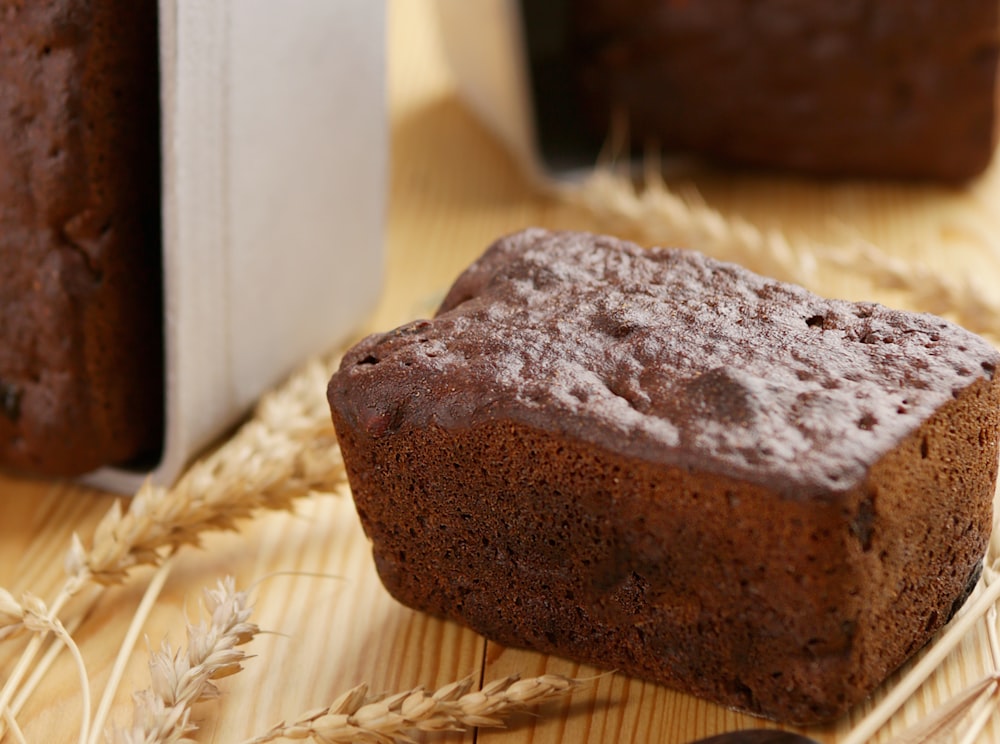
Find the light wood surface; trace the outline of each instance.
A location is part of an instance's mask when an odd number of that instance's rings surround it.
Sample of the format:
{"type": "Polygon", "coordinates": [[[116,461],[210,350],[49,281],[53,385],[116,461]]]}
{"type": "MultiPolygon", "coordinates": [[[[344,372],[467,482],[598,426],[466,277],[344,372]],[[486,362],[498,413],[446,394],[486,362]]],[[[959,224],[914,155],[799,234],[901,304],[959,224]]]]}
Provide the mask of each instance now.
{"type": "MultiPolygon", "coordinates": [[[[183,551],[144,630],[152,648],[168,637],[176,647],[184,642],[184,619],[195,615],[201,590],[230,574],[245,588],[257,581],[255,621],[274,633],[256,638],[245,671],[221,682],[223,699],[199,708],[200,741],[228,744],[263,731],[275,722],[328,703],[353,684],[367,680],[376,691],[438,686],[469,674],[491,678],[516,672],[527,676],[549,671],[590,678],[599,671],[558,659],[501,647],[451,623],[434,620],[396,604],[380,586],[349,497],[343,494],[304,500],[295,515],[271,514],[241,525],[239,533],[210,536],[202,550],[183,551]]],[[[524,177],[504,150],[462,105],[440,51],[430,1],[398,0],[390,4],[389,27],[392,179],[387,230],[388,257],[383,298],[368,327],[383,330],[430,311],[453,277],[497,235],[529,225],[600,230],[607,226],[592,215],[542,195],[524,177]]],[[[725,212],[816,240],[839,241],[847,230],[893,253],[952,274],[973,273],[984,287],[995,289],[1000,278],[1000,183],[995,169],[967,189],[948,189],[926,185],[817,183],[782,177],[703,173],[671,184],[682,190],[696,189],[705,202],[725,212]]],[[[769,725],[669,690],[616,675],[603,675],[568,702],[548,704],[539,717],[521,716],[510,730],[439,736],[428,740],[517,744],[559,742],[680,742],[737,727],[769,725]]],[[[49,597],[61,581],[63,557],[73,531],[87,536],[112,502],[112,497],[71,484],[7,476],[0,476],[0,586],[49,597]]],[[[150,572],[139,570],[125,586],[106,591],[76,634],[98,695],[150,572]]],[[[79,719],[79,692],[74,670],[64,654],[19,718],[29,742],[73,742],[79,719]]],[[[883,742],[981,674],[988,664],[985,634],[981,626],[879,737],[883,742]]],[[[130,662],[111,717],[121,724],[130,718],[130,692],[148,685],[146,646],[141,642],[130,662]]],[[[863,276],[832,276],[822,290],[831,295],[863,296],[871,291],[863,276]]],[[[864,706],[839,725],[809,732],[820,741],[836,742],[866,710],[864,706]]],[[[10,650],[0,657],[0,676],[10,672],[10,650]]],[[[984,733],[982,741],[1000,740],[995,724],[984,733]]]]}

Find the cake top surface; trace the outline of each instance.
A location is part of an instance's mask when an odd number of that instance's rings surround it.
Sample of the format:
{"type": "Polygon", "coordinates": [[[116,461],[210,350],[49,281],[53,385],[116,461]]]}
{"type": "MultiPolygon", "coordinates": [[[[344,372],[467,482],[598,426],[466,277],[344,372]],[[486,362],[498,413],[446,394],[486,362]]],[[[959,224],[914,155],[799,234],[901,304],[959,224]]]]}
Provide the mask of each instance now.
{"type": "Polygon", "coordinates": [[[331,403],[369,436],[380,437],[408,426],[466,427],[487,421],[513,421],[602,446],[618,453],[763,483],[790,495],[846,489],[856,485],[873,463],[976,379],[993,377],[1000,355],[987,341],[937,316],[892,310],[876,304],[824,299],[805,290],[687,250],[640,247],[605,236],[529,229],[497,241],[457,279],[434,319],[413,322],[388,333],[369,336],[347,353],[330,386],[331,403]]]}

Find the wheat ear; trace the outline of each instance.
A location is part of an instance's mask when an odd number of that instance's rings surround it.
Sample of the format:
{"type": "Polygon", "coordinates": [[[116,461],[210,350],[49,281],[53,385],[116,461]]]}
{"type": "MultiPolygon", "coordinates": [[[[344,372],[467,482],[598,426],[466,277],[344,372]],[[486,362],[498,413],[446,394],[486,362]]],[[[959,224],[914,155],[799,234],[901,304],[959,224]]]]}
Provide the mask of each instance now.
{"type": "Polygon", "coordinates": [[[323,394],[331,369],[317,361],[307,366],[280,389],[263,397],[254,417],[218,450],[194,464],[171,489],[145,484],[133,498],[126,512],[116,503],[98,525],[90,551],[75,539],[65,562],[72,582],[94,581],[103,584],[119,583],[135,565],[160,563],[164,550],[174,550],[184,545],[198,545],[204,532],[235,529],[236,522],[258,510],[289,510],[296,499],[317,491],[332,492],[342,487],[347,481],[323,394]]]}
{"type": "Polygon", "coordinates": [[[0,641],[20,635],[26,631],[24,622],[25,614],[25,607],[14,598],[12,594],[0,586],[0,641]]]}
{"type": "MultiPolygon", "coordinates": [[[[87,584],[108,585],[123,582],[132,569],[143,564],[159,565],[164,556],[185,545],[198,545],[205,531],[235,529],[236,521],[260,509],[289,510],[296,499],[314,492],[337,492],[347,481],[323,393],[335,362],[310,362],[284,384],[261,399],[252,418],[230,440],[192,466],[171,489],[145,484],[124,509],[117,500],[97,527],[90,550],[75,535],[65,560],[67,580],[49,606],[50,617],[57,617],[63,606],[87,584]]],[[[22,683],[44,640],[42,634],[33,636],[0,691],[0,734],[12,711],[10,703],[22,683]]],[[[7,590],[0,589],[0,641],[21,632],[19,605],[7,590]]]]}
{"type": "Polygon", "coordinates": [[[120,646],[94,717],[91,734],[87,744],[98,744],[100,737],[128,663],[143,627],[170,573],[172,563],[169,558],[161,564],[148,583],[145,591],[120,646]]]}
{"type": "Polygon", "coordinates": [[[185,653],[175,653],[167,641],[150,659],[151,687],[135,694],[133,723],[128,729],[115,729],[107,739],[118,744],[170,744],[183,741],[198,728],[191,720],[191,708],[196,703],[217,698],[220,693],[214,681],[239,672],[247,655],[241,648],[259,632],[259,628],[248,620],[253,610],[246,592],[237,591],[232,577],[218,582],[216,589],[204,591],[204,609],[209,619],[187,627],[188,646],[185,653]]]}
{"type": "Polygon", "coordinates": [[[628,176],[607,168],[597,169],[580,184],[562,186],[556,191],[564,201],[591,213],[612,231],[625,231],[652,242],[683,243],[721,259],[738,262],[760,273],[816,289],[820,287],[824,267],[831,267],[867,278],[881,289],[903,291],[909,295],[914,305],[924,311],[942,314],[950,313],[964,326],[977,333],[994,335],[1000,327],[1000,303],[969,276],[956,277],[944,275],[927,267],[889,255],[872,244],[853,236],[839,247],[792,237],[778,229],[765,230],[738,216],[726,215],[694,198],[684,198],[676,193],[663,181],[658,162],[649,162],[647,166],[643,185],[639,186],[628,176]]]}
{"type": "Polygon", "coordinates": [[[345,693],[327,708],[307,713],[292,723],[280,723],[264,734],[244,744],[262,744],[279,739],[311,739],[324,744],[356,742],[360,744],[401,744],[411,742],[413,732],[461,731],[471,727],[503,727],[509,716],[550,699],[566,696],[584,683],[580,680],[549,674],[522,680],[512,676],[489,682],[481,690],[471,691],[473,680],[469,678],[449,684],[430,694],[419,688],[390,695],[369,695],[367,685],[363,684],[345,693]]]}

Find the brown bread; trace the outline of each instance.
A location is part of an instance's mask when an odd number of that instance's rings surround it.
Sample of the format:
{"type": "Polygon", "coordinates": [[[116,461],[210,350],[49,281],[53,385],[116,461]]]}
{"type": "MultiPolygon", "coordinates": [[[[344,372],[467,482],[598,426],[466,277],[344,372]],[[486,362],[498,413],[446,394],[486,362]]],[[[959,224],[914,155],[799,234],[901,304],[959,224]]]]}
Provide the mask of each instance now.
{"type": "Polygon", "coordinates": [[[328,389],[331,409],[361,521],[372,540],[379,574],[392,595],[410,606],[465,623],[492,640],[592,662],[785,722],[811,723],[836,717],[867,695],[933,635],[964,600],[979,572],[988,539],[997,469],[1000,386],[995,373],[1000,356],[987,342],[937,317],[827,299],[690,251],[640,248],[608,237],[529,230],[498,241],[457,280],[436,317],[364,339],[345,356],[328,389]]]}

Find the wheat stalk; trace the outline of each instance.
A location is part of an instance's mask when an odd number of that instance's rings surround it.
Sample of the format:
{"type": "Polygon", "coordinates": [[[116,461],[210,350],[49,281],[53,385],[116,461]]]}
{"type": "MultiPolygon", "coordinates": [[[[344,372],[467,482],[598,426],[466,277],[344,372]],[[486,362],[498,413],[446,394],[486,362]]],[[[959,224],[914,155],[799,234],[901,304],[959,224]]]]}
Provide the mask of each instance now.
{"type": "Polygon", "coordinates": [[[172,565],[169,559],[159,566],[150,579],[120,645],[96,712],[90,738],[86,744],[98,744],[100,733],[108,717],[127,665],[142,630],[169,575],[172,565]]]}
{"type": "Polygon", "coordinates": [[[249,621],[252,610],[247,593],[235,590],[235,581],[228,576],[213,589],[205,591],[203,606],[209,619],[187,627],[188,646],[185,653],[176,653],[168,642],[164,642],[160,651],[152,654],[149,663],[152,685],[134,696],[134,712],[132,725],[126,729],[115,729],[108,737],[109,741],[121,744],[169,744],[185,741],[198,728],[190,719],[193,704],[217,698],[220,693],[214,681],[239,672],[247,655],[241,648],[259,632],[259,628],[249,621]]]}
{"type": "MultiPolygon", "coordinates": [[[[29,593],[25,593],[21,601],[17,601],[10,592],[0,587],[0,640],[11,638],[26,632],[34,633],[33,642],[51,633],[70,651],[77,669],[81,686],[82,712],[79,740],[81,744],[85,744],[89,734],[91,718],[90,714],[91,704],[89,679],[83,657],[71,634],[41,599],[29,593]]],[[[4,705],[0,719],[0,736],[5,726],[22,742],[24,738],[14,718],[14,712],[4,705]]]]}
{"type": "MultiPolygon", "coordinates": [[[[333,362],[312,361],[283,385],[262,398],[252,419],[222,446],[193,465],[171,489],[145,484],[124,509],[117,500],[97,527],[89,550],[75,534],[65,560],[67,579],[48,607],[49,617],[55,619],[67,602],[88,584],[108,585],[123,582],[133,568],[143,564],[157,565],[183,545],[199,545],[203,534],[215,530],[235,530],[237,521],[260,509],[289,510],[295,500],[314,492],[334,492],[346,485],[346,477],[323,392],[332,370],[333,362]]],[[[45,638],[40,632],[32,638],[0,691],[0,736],[6,719],[18,713],[10,706],[45,638]]],[[[0,589],[0,640],[18,635],[23,629],[24,609],[7,590],[0,589]]]]}
{"type": "Polygon", "coordinates": [[[77,584],[90,581],[106,584],[120,583],[131,569],[142,564],[159,564],[165,552],[186,545],[197,545],[206,531],[234,530],[237,521],[259,510],[289,510],[294,500],[316,491],[334,492],[347,482],[329,414],[322,393],[332,370],[317,361],[307,366],[284,387],[262,398],[255,416],[219,449],[196,463],[170,489],[145,484],[133,498],[126,512],[117,501],[98,525],[89,551],[75,538],[65,562],[70,581],[77,584]]]}
{"type": "Polygon", "coordinates": [[[78,742],[85,744],[89,735],[91,722],[91,702],[89,678],[83,658],[78,646],[63,624],[45,604],[36,596],[26,592],[20,604],[21,614],[21,624],[25,630],[35,633],[37,638],[44,634],[51,633],[70,650],[78,673],[81,690],[81,699],[82,713],[78,742]]]}
{"type": "MultiPolygon", "coordinates": [[[[991,659],[995,663],[1000,661],[1000,645],[995,634],[995,607],[1000,599],[1000,535],[995,524],[984,564],[984,589],[980,595],[971,599],[945,629],[942,635],[929,646],[927,651],[847,735],[840,744],[866,744],[911,697],[924,682],[939,668],[946,658],[984,617],[989,626],[991,659]]],[[[894,741],[900,744],[929,741],[939,732],[955,726],[963,713],[985,696],[995,696],[1000,678],[1000,669],[995,669],[980,680],[955,695],[953,699],[894,741]]]]}
{"type": "Polygon", "coordinates": [[[10,712],[11,711],[6,711],[0,719],[2,721],[7,725],[8,730],[14,737],[17,744],[27,744],[27,741],[16,720],[10,712]]]}
{"type": "Polygon", "coordinates": [[[0,587],[0,641],[15,637],[26,631],[24,623],[25,609],[23,605],[15,599],[13,595],[4,588],[0,587]]]}
{"type": "MultiPolygon", "coordinates": [[[[472,727],[502,727],[510,716],[551,699],[569,695],[585,681],[550,674],[523,680],[510,676],[486,684],[481,690],[473,691],[471,677],[447,685],[430,694],[420,687],[390,695],[369,695],[367,685],[359,685],[338,698],[331,706],[307,713],[291,724],[281,723],[251,741],[260,744],[281,738],[300,739],[311,738],[321,742],[367,742],[378,744],[412,742],[411,733],[457,731],[472,727]]],[[[203,606],[210,621],[187,626],[188,643],[186,653],[176,653],[167,642],[150,659],[151,686],[134,695],[133,723],[128,728],[112,730],[107,737],[110,744],[173,744],[187,741],[197,727],[191,720],[192,705],[219,697],[214,681],[239,672],[246,657],[242,647],[260,631],[249,619],[252,611],[247,592],[236,590],[233,578],[227,577],[213,590],[206,590],[203,606]]]]}
{"type": "Polygon", "coordinates": [[[521,680],[515,675],[489,682],[478,691],[471,691],[473,681],[471,677],[447,685],[430,694],[419,688],[388,695],[369,695],[367,684],[362,684],[343,694],[328,707],[304,714],[292,723],[280,723],[267,732],[244,744],[264,744],[281,738],[301,740],[312,739],[323,744],[356,742],[360,744],[400,744],[412,742],[414,732],[461,731],[471,727],[503,727],[510,716],[548,700],[568,695],[584,683],[580,680],[549,674],[521,680]]]}

